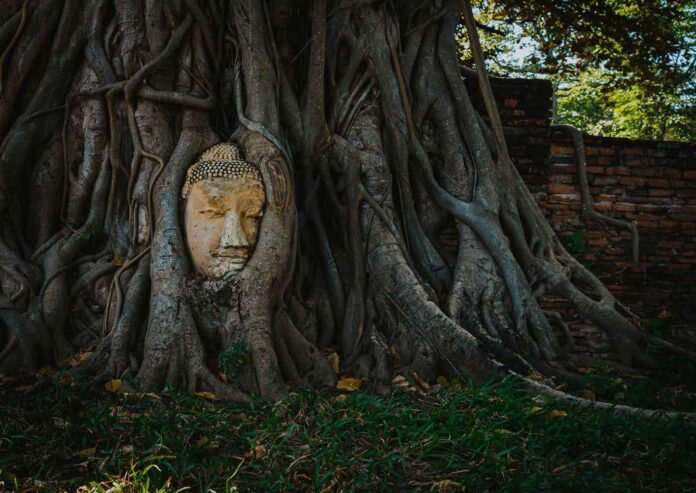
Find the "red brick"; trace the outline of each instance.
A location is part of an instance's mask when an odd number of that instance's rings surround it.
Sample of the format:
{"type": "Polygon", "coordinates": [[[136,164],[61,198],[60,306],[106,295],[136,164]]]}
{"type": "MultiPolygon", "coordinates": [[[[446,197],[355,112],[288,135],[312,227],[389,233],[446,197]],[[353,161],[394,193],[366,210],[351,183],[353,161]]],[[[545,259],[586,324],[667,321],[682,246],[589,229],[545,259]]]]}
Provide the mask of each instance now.
{"type": "Polygon", "coordinates": [[[675,193],[672,190],[668,189],[650,189],[648,193],[649,193],[650,196],[655,197],[666,197],[671,196],[675,193]]]}
{"type": "Polygon", "coordinates": [[[576,150],[572,147],[568,146],[563,146],[553,145],[550,150],[551,155],[574,155],[576,150]]]}
{"type": "Polygon", "coordinates": [[[548,189],[550,194],[554,194],[571,193],[575,191],[576,187],[572,185],[562,184],[550,184],[548,189]]]}
{"type": "Polygon", "coordinates": [[[548,179],[549,183],[576,183],[578,179],[574,176],[570,175],[553,175],[548,179]]]}
{"type": "Polygon", "coordinates": [[[648,180],[648,184],[650,187],[663,188],[669,188],[670,184],[669,180],[665,179],[658,179],[652,178],[648,180]]]}
{"type": "Polygon", "coordinates": [[[589,166],[585,168],[587,172],[589,174],[601,175],[606,174],[612,174],[610,169],[600,166],[589,166]]]}
{"type": "Polygon", "coordinates": [[[619,180],[618,177],[607,176],[605,177],[598,177],[591,180],[591,182],[594,186],[598,186],[611,185],[618,183],[619,180]]]}
{"type": "Polygon", "coordinates": [[[622,176],[620,180],[622,184],[636,186],[643,186],[647,183],[645,178],[637,177],[628,177],[622,176]]]}
{"type": "Polygon", "coordinates": [[[631,169],[630,171],[627,167],[621,166],[613,166],[615,167],[611,167],[607,168],[607,174],[610,175],[623,175],[623,176],[632,174],[631,173],[631,169]]]}

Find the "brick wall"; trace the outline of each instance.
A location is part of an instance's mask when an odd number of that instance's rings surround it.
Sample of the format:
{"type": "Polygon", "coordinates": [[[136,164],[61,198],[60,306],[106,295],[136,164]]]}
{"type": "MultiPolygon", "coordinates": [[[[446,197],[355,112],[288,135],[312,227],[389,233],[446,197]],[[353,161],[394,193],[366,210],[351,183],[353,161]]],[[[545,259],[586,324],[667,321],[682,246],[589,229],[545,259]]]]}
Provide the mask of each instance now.
{"type": "MultiPolygon", "coordinates": [[[[696,339],[696,192],[696,144],[622,139],[585,136],[590,189],[597,211],[618,218],[636,222],[640,237],[640,264],[631,265],[630,234],[625,230],[593,221],[583,224],[579,215],[581,205],[572,142],[566,134],[550,131],[551,87],[549,81],[493,79],[492,84],[512,158],[555,229],[581,261],[597,274],[617,297],[645,320],[652,330],[696,339]]],[[[573,320],[570,328],[582,350],[607,356],[607,342],[595,328],[581,320],[573,320]]],[[[483,110],[475,81],[467,80],[474,105],[483,110]]],[[[547,306],[567,313],[566,305],[558,300],[546,299],[547,306]]],[[[443,240],[450,243],[456,239],[451,229],[443,233],[443,240]]]]}
{"type": "Polygon", "coordinates": [[[579,217],[581,204],[573,148],[568,136],[554,132],[551,136],[552,143],[547,193],[537,195],[553,227],[587,265],[599,275],[617,297],[646,319],[661,319],[661,328],[687,329],[689,324],[696,325],[696,144],[634,140],[585,136],[588,179],[596,210],[615,218],[636,222],[640,238],[640,264],[631,265],[630,234],[626,231],[594,221],[584,224],[579,217]]]}

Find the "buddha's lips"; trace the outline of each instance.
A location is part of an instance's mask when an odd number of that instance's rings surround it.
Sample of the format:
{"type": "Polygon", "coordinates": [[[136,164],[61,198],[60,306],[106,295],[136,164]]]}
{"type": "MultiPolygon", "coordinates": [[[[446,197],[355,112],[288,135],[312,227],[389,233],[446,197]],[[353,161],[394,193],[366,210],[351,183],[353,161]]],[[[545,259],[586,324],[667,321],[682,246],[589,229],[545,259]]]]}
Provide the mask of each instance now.
{"type": "Polygon", "coordinates": [[[242,262],[246,262],[248,259],[248,255],[244,253],[235,252],[219,251],[211,252],[212,256],[218,258],[222,258],[229,259],[233,261],[242,262]]]}

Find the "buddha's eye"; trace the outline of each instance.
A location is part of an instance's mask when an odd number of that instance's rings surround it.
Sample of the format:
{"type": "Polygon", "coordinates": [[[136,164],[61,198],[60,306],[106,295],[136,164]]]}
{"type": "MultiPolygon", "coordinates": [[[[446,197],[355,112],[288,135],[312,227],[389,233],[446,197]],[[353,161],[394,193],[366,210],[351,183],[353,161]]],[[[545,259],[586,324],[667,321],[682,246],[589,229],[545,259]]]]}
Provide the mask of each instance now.
{"type": "Polygon", "coordinates": [[[260,209],[253,208],[255,209],[249,209],[245,212],[245,216],[248,218],[253,219],[259,219],[263,215],[263,211],[260,209]]]}
{"type": "Polygon", "coordinates": [[[209,209],[204,210],[200,211],[200,214],[208,218],[216,218],[223,217],[224,214],[219,210],[209,209]]]}

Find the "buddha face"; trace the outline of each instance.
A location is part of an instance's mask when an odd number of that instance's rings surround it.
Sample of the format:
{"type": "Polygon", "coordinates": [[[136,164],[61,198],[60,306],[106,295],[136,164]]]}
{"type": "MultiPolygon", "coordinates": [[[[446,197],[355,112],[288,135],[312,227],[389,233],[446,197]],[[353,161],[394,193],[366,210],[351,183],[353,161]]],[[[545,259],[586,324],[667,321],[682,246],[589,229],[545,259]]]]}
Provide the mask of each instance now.
{"type": "Polygon", "coordinates": [[[256,244],[259,224],[262,215],[265,200],[263,184],[258,180],[247,177],[211,177],[196,182],[191,188],[186,200],[184,221],[188,247],[195,270],[206,277],[217,278],[235,274],[244,268],[256,244]]]}

